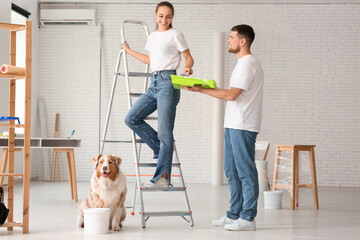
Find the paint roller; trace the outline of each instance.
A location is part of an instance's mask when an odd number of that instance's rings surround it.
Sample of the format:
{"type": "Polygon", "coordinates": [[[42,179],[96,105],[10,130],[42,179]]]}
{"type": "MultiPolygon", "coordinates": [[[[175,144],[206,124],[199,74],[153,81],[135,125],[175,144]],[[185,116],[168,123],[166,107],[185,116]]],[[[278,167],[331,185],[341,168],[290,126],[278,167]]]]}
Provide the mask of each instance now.
{"type": "Polygon", "coordinates": [[[13,66],[11,65],[4,65],[6,64],[2,65],[0,69],[3,74],[10,74],[21,75],[25,75],[25,68],[13,66]]]}

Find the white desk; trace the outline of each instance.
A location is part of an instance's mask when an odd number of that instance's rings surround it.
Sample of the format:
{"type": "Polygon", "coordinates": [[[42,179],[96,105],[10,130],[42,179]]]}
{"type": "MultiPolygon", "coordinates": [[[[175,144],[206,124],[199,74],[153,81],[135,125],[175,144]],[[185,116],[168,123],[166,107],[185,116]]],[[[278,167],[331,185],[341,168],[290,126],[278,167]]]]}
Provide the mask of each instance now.
{"type": "MultiPolygon", "coordinates": [[[[33,148],[73,148],[80,147],[81,143],[81,139],[63,138],[31,138],[30,143],[30,147],[33,148]]],[[[23,148],[24,146],[24,139],[22,138],[15,138],[15,147],[18,148],[23,148]]],[[[8,138],[0,138],[0,148],[7,148],[8,144],[8,138]]]]}
{"type": "MultiPolygon", "coordinates": [[[[65,152],[67,157],[68,170],[70,187],[71,196],[76,202],[78,201],[77,190],[75,164],[74,148],[80,147],[81,143],[81,139],[63,138],[30,138],[30,148],[49,148],[56,149],[57,152],[65,152]]],[[[8,150],[8,138],[0,138],[0,148],[4,148],[3,149],[0,165],[0,185],[2,185],[6,167],[7,166],[8,150]]],[[[15,138],[15,151],[20,151],[24,146],[24,138],[15,138]]],[[[13,173],[14,176],[22,176],[22,174],[13,173]]],[[[53,169],[53,176],[54,174],[54,168],[53,169]]]]}

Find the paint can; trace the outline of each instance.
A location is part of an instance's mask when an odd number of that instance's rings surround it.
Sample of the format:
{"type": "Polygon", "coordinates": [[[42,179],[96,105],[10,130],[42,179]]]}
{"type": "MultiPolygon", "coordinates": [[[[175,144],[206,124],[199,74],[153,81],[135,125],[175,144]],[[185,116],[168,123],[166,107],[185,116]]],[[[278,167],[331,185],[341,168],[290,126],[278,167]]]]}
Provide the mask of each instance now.
{"type": "Polygon", "coordinates": [[[283,192],[281,191],[265,191],[263,192],[264,196],[264,208],[267,209],[281,209],[282,207],[282,196],[283,192]]]}
{"type": "Polygon", "coordinates": [[[88,209],[84,209],[84,232],[87,234],[103,234],[108,233],[109,229],[110,213],[110,208],[90,208],[88,209]]]}

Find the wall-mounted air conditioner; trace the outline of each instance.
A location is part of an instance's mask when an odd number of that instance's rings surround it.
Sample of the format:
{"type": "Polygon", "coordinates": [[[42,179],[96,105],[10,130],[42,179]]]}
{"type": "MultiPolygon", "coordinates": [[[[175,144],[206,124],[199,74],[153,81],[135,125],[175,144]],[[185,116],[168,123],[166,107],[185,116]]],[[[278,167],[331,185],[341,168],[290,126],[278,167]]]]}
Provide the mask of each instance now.
{"type": "Polygon", "coordinates": [[[95,25],[95,9],[41,9],[40,12],[40,23],[42,26],[47,25],[71,24],[76,25],[95,25]]]}

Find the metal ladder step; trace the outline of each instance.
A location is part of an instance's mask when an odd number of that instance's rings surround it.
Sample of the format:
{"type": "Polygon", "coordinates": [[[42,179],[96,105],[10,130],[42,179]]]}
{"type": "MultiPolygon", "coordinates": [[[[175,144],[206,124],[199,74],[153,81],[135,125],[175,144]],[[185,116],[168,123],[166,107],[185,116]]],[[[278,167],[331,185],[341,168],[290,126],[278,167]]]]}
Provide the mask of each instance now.
{"type": "MultiPolygon", "coordinates": [[[[139,167],[156,167],[157,165],[157,163],[139,163],[139,165],[138,163],[139,167]]],[[[172,166],[174,167],[178,167],[182,164],[180,163],[172,163],[172,166]]]]}
{"type": "MultiPolygon", "coordinates": [[[[128,140],[107,140],[103,141],[103,139],[101,142],[116,143],[132,143],[132,141],[128,140]]],[[[146,143],[141,139],[136,139],[135,142],[138,143],[146,143]]]]}
{"type": "Polygon", "coordinates": [[[142,93],[134,93],[131,92],[127,94],[130,95],[132,97],[140,97],[140,96],[144,94],[142,93]]]}
{"type": "Polygon", "coordinates": [[[106,140],[101,142],[112,143],[132,143],[132,141],[124,140],[106,140]]]}
{"type": "MultiPolygon", "coordinates": [[[[151,77],[152,75],[151,73],[137,72],[129,72],[128,76],[131,77],[151,77]]],[[[125,73],[116,73],[121,76],[126,76],[125,73]]]]}
{"type": "Polygon", "coordinates": [[[188,216],[192,214],[192,212],[186,211],[165,211],[161,212],[144,212],[143,214],[147,217],[151,217],[168,216],[188,216]]]}
{"type": "Polygon", "coordinates": [[[186,189],[186,187],[171,187],[165,188],[157,187],[159,188],[155,187],[141,187],[140,191],[141,189],[144,192],[154,192],[159,191],[170,192],[174,192],[185,191],[186,189]]]}

